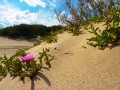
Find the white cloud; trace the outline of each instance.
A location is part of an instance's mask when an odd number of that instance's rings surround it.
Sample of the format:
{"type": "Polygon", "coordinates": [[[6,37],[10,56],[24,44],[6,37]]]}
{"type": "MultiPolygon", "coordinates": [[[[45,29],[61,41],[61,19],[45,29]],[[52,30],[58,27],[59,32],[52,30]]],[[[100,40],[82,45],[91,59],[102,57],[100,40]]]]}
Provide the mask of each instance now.
{"type": "Polygon", "coordinates": [[[40,0],[20,0],[20,2],[24,2],[28,4],[30,6],[37,7],[35,6],[40,6],[44,8],[46,7],[46,3],[40,0]]]}
{"type": "Polygon", "coordinates": [[[7,26],[3,23],[0,23],[0,28],[3,28],[7,26]]]}
{"type": "Polygon", "coordinates": [[[56,25],[60,24],[56,18],[54,13],[48,12],[46,12],[42,10],[40,10],[37,14],[37,18],[36,23],[40,23],[48,26],[56,25]]]}
{"type": "Polygon", "coordinates": [[[56,0],[51,1],[53,2],[50,1],[50,3],[51,7],[56,8],[56,0]]]}
{"type": "Polygon", "coordinates": [[[43,24],[47,26],[58,25],[59,23],[57,19],[55,18],[55,14],[53,13],[41,10],[35,13],[32,13],[28,10],[21,11],[20,9],[15,7],[15,6],[10,5],[6,5],[2,4],[4,5],[0,5],[0,23],[2,23],[8,26],[12,26],[11,25],[24,23],[29,24],[43,24]]]}

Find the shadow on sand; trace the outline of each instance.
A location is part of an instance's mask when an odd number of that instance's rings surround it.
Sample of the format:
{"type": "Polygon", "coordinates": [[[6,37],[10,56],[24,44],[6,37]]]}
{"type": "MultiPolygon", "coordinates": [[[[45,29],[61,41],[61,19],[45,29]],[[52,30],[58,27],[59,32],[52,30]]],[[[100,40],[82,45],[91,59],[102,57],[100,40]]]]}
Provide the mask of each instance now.
{"type": "Polygon", "coordinates": [[[118,42],[116,44],[116,42],[109,45],[107,45],[103,46],[100,50],[104,50],[105,48],[109,48],[110,50],[116,47],[116,46],[120,46],[120,41],[118,42]]]}
{"type": "Polygon", "coordinates": [[[43,73],[40,72],[39,71],[35,77],[31,79],[31,90],[35,90],[35,82],[36,80],[40,80],[41,77],[49,87],[50,85],[51,87],[51,82],[49,80],[43,73]]]}

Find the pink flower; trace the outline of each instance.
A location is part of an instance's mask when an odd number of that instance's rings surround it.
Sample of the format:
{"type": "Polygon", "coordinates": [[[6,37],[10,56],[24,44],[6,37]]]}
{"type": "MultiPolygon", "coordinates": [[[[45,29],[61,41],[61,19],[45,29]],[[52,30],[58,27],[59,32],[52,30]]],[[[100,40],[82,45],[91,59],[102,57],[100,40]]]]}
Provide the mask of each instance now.
{"type": "Polygon", "coordinates": [[[28,62],[34,60],[35,59],[35,55],[34,54],[30,54],[26,56],[20,58],[20,61],[24,62],[28,62]]]}
{"type": "Polygon", "coordinates": [[[108,18],[110,18],[110,14],[108,14],[108,18]]]}

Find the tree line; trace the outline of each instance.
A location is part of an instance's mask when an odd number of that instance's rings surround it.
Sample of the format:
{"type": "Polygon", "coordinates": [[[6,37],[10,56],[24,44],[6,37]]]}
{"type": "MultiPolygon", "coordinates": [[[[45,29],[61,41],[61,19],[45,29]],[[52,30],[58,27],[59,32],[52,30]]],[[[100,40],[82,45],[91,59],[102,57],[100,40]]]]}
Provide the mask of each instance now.
{"type": "Polygon", "coordinates": [[[16,25],[4,28],[0,29],[0,36],[6,36],[12,38],[22,38],[20,37],[25,38],[36,38],[38,36],[42,36],[43,37],[48,35],[52,33],[50,32],[54,32],[62,29],[62,26],[60,25],[56,25],[48,27],[44,25],[35,25],[23,24],[19,24],[21,25],[16,25]]]}

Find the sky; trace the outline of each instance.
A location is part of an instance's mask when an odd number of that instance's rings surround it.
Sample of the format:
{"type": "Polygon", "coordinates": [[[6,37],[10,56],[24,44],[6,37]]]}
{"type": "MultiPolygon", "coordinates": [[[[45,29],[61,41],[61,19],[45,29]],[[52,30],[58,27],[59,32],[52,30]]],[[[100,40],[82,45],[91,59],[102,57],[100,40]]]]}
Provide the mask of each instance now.
{"type": "Polygon", "coordinates": [[[0,0],[0,27],[6,27],[16,25],[18,25],[22,23],[27,24],[42,24],[47,26],[58,25],[60,24],[56,18],[56,16],[53,10],[55,9],[53,8],[58,8],[60,7],[60,3],[64,0],[0,0]]]}
{"type": "MultiPolygon", "coordinates": [[[[62,9],[63,11],[62,10],[63,13],[67,11],[64,10],[67,10],[64,6],[64,1],[66,0],[0,0],[0,29],[2,26],[2,28],[15,25],[24,24],[22,23],[27,24],[42,24],[47,26],[58,25],[60,24],[58,20],[57,21],[56,16],[54,12],[55,7],[57,10],[62,9]]],[[[72,0],[76,5],[76,2],[74,2],[78,0],[72,0]]]]}

